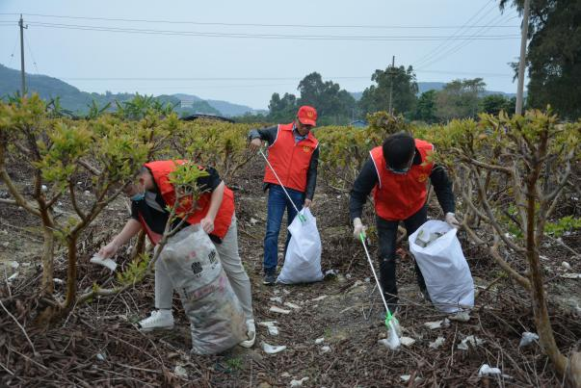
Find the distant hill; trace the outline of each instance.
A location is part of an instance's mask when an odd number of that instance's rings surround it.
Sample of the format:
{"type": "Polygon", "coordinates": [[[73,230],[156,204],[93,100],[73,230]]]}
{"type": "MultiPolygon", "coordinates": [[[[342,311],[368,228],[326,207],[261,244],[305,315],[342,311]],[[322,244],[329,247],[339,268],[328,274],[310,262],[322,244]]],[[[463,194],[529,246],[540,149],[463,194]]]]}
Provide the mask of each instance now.
{"type": "MultiPolygon", "coordinates": [[[[431,90],[435,90],[439,91],[443,89],[446,84],[445,82],[418,82],[419,95],[427,91],[431,90]]],[[[508,93],[496,91],[491,91],[487,90],[482,95],[487,95],[500,94],[505,96],[509,98],[515,97],[516,93],[508,93]]],[[[363,92],[351,92],[351,94],[357,101],[361,99],[363,92]]]]}
{"type": "MultiPolygon", "coordinates": [[[[73,86],[56,78],[43,75],[26,74],[27,91],[38,93],[45,101],[58,97],[63,108],[77,115],[85,115],[88,111],[88,106],[95,100],[99,106],[103,106],[110,102],[114,108],[114,101],[122,102],[130,100],[134,97],[135,93],[112,93],[108,92],[104,94],[84,92],[73,86]]],[[[199,113],[231,117],[255,112],[252,108],[219,100],[204,100],[197,96],[185,94],[174,94],[172,95],[161,95],[156,98],[174,105],[177,113],[181,115],[187,115],[199,113]],[[192,100],[192,105],[188,107],[181,107],[181,100],[192,100]]],[[[0,64],[0,98],[6,98],[20,90],[20,72],[0,64]]]]}

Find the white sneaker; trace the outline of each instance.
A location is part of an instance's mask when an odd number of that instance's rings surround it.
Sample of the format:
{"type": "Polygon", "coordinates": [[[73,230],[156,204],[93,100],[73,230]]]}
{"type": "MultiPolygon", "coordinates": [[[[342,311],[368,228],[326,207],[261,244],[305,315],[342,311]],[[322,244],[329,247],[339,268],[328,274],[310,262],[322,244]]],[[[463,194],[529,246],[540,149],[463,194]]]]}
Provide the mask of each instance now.
{"type": "Polygon", "coordinates": [[[250,348],[254,345],[256,338],[256,328],[254,319],[250,319],[246,321],[247,333],[247,337],[248,339],[241,342],[240,344],[241,346],[246,348],[250,348]]]}
{"type": "Polygon", "coordinates": [[[173,329],[174,325],[174,319],[171,310],[156,310],[151,313],[150,317],[144,319],[139,322],[140,330],[144,332],[148,332],[157,329],[163,329],[168,330],[173,329]]]}

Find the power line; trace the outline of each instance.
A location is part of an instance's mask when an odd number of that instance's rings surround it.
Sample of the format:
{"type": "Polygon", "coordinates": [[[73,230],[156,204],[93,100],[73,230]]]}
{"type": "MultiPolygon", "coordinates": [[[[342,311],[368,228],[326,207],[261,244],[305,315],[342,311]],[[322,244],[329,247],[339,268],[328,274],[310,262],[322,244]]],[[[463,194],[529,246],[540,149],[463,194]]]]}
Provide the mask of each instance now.
{"type": "Polygon", "coordinates": [[[47,23],[32,21],[27,22],[31,26],[50,28],[94,31],[138,34],[157,35],[190,36],[221,38],[254,39],[279,39],[300,40],[351,41],[430,41],[446,39],[463,40],[498,40],[519,39],[519,35],[482,35],[460,36],[452,37],[448,35],[434,36],[416,36],[412,35],[408,36],[386,36],[370,35],[366,36],[350,35],[295,35],[271,34],[224,33],[187,31],[144,29],[110,27],[47,23]]]}
{"type": "Polygon", "coordinates": [[[7,67],[11,67],[10,66],[12,63],[12,61],[14,58],[15,51],[19,40],[18,34],[17,36],[10,56],[7,67]]]}
{"type": "MultiPolygon", "coordinates": [[[[64,81],[89,82],[114,81],[143,81],[162,82],[177,81],[181,82],[188,81],[203,82],[214,81],[234,82],[243,81],[298,81],[304,78],[304,76],[298,77],[61,77],[55,77],[64,81]]],[[[414,70],[415,73],[428,73],[452,75],[466,75],[490,77],[513,77],[509,74],[499,73],[451,71],[439,70],[414,70]]],[[[331,76],[324,78],[330,80],[356,80],[371,79],[371,76],[331,76]]]]}
{"type": "MultiPolygon", "coordinates": [[[[451,48],[444,52],[442,52],[438,55],[430,59],[424,61],[424,63],[418,67],[426,66],[430,66],[455,53],[462,49],[462,48],[467,46],[467,45],[472,42],[469,41],[465,41],[467,42],[461,42],[457,45],[451,48]]],[[[476,34],[480,33],[481,32],[487,32],[485,31],[477,31],[476,34]]]]}
{"type": "Polygon", "coordinates": [[[27,37],[27,35],[24,35],[25,40],[28,50],[33,62],[33,64],[36,70],[37,74],[40,74],[40,72],[37,66],[37,63],[32,51],[32,48],[29,41],[27,37]]]}
{"type": "MultiPolygon", "coordinates": [[[[25,16],[29,16],[63,19],[86,20],[122,22],[143,23],[178,24],[213,26],[255,27],[298,28],[343,28],[366,29],[455,29],[459,26],[415,26],[393,25],[323,25],[301,24],[277,24],[255,23],[237,23],[215,22],[184,21],[166,20],[139,19],[117,18],[92,17],[46,14],[38,14],[32,13],[25,16]]],[[[495,28],[514,28],[517,26],[494,25],[495,28]]],[[[14,13],[0,13],[0,15],[19,15],[14,13]]],[[[473,26],[469,28],[478,28],[483,26],[473,26]]]]}
{"type": "MultiPolygon", "coordinates": [[[[421,63],[432,56],[439,53],[443,49],[445,48],[450,40],[447,39],[425,54],[415,61],[413,61],[413,66],[417,67],[418,63],[421,63]]],[[[481,14],[487,7],[491,3],[487,2],[482,7],[465,22],[463,26],[453,33],[452,37],[456,36],[460,34],[469,26],[471,22],[481,14]]],[[[492,8],[483,15],[477,20],[474,22],[477,23],[485,16],[492,12],[492,8]]]]}

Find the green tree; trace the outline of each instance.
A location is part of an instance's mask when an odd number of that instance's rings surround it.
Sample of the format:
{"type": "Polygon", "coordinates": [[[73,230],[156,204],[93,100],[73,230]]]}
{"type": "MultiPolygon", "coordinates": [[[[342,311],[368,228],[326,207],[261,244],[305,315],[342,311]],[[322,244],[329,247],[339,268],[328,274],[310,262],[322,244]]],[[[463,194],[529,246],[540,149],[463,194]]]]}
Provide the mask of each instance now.
{"type": "Polygon", "coordinates": [[[285,122],[291,122],[295,118],[298,108],[297,99],[294,94],[285,93],[282,99],[278,93],[274,93],[271,98],[269,105],[269,113],[268,117],[269,121],[280,123],[285,122]]]}
{"type": "Polygon", "coordinates": [[[321,75],[317,72],[313,72],[300,81],[298,88],[301,94],[297,105],[310,105],[315,107],[318,112],[318,125],[341,124],[346,124],[354,114],[356,106],[356,102],[349,92],[340,88],[340,85],[331,81],[324,82],[321,75]]]}
{"type": "MultiPolygon", "coordinates": [[[[529,107],[538,108],[544,108],[549,104],[564,118],[575,119],[580,117],[581,95],[581,47],[580,0],[531,0],[528,33],[529,41],[526,60],[529,78],[527,102],[529,107]]],[[[510,3],[517,7],[518,11],[523,12],[524,0],[502,0],[500,4],[502,10],[510,3]]]]}
{"type": "Polygon", "coordinates": [[[436,114],[440,121],[447,121],[458,118],[475,118],[479,111],[479,96],[485,91],[485,84],[481,78],[464,80],[455,80],[445,85],[444,89],[437,93],[437,108],[436,114]]]}
{"type": "Polygon", "coordinates": [[[436,110],[436,106],[437,90],[429,90],[429,91],[422,93],[418,100],[417,104],[416,109],[415,119],[423,121],[427,123],[433,123],[437,121],[436,110]]]}
{"type": "Polygon", "coordinates": [[[483,97],[480,102],[481,111],[489,114],[498,115],[501,110],[505,111],[505,112],[510,114],[515,111],[515,98],[509,99],[501,94],[494,94],[483,97]]]}
{"type": "Polygon", "coordinates": [[[405,114],[406,116],[414,113],[417,100],[418,87],[412,65],[407,68],[403,66],[393,68],[391,66],[383,70],[376,70],[371,79],[377,83],[364,90],[359,104],[363,113],[370,113],[382,110],[388,110],[390,98],[390,88],[392,83],[392,104],[394,112],[405,114]]]}

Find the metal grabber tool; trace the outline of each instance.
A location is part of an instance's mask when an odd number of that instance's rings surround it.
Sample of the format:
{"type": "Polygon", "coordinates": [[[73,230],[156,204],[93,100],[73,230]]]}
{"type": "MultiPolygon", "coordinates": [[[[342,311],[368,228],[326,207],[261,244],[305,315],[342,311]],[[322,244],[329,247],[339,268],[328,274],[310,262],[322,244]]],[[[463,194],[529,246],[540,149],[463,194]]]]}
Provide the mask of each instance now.
{"type": "Polygon", "coordinates": [[[398,323],[397,320],[391,313],[387,303],[374,267],[374,265],[369,253],[366,243],[365,239],[365,235],[362,231],[359,236],[365,251],[367,259],[375,279],[377,287],[380,293],[384,306],[386,310],[386,315],[385,324],[388,331],[388,336],[386,340],[381,340],[392,350],[397,350],[400,346],[401,343],[397,331],[397,327],[398,323]]]}

